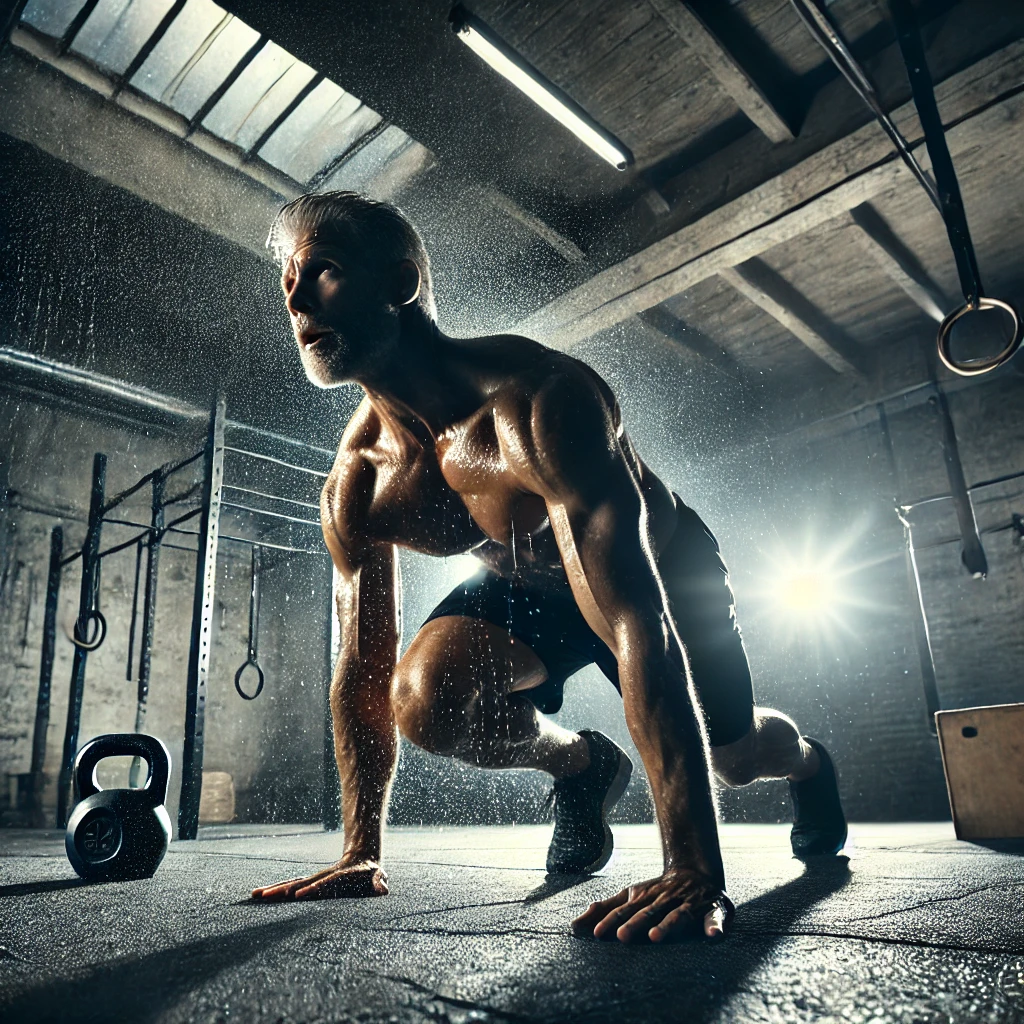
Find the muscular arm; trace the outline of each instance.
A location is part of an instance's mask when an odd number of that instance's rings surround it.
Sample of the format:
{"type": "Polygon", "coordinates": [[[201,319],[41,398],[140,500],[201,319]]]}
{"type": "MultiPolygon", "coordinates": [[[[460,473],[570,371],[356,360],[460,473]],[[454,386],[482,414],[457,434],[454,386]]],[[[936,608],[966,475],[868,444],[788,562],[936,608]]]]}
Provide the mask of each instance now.
{"type": "Polygon", "coordinates": [[[373,493],[374,470],[358,456],[338,460],[322,496],[322,522],[325,540],[339,577],[336,598],[342,644],[330,688],[335,750],[341,785],[345,843],[341,859],[329,869],[252,891],[255,898],[278,899],[381,895],[388,892],[386,875],[380,866],[382,837],[388,795],[397,760],[398,737],[389,691],[399,649],[399,584],[393,543],[373,539],[366,512],[373,493]]]}
{"type": "Polygon", "coordinates": [[[331,686],[330,700],[334,730],[335,750],[341,783],[345,841],[344,859],[379,860],[386,802],[397,758],[397,730],[390,697],[390,687],[397,659],[399,641],[397,571],[393,545],[344,535],[326,509],[323,531],[338,573],[337,610],[341,627],[341,647],[331,686]]]}
{"type": "Polygon", "coordinates": [[[634,474],[621,446],[608,404],[589,380],[565,375],[546,385],[530,406],[528,423],[520,422],[514,433],[523,440],[520,453],[510,436],[506,445],[511,462],[518,458],[525,484],[544,497],[568,577],[581,612],[617,657],[627,725],[647,770],[662,838],[665,876],[603,903],[579,920],[599,936],[618,929],[620,939],[648,929],[653,939],[668,937],[690,918],[719,917],[704,924],[708,934],[720,934],[725,905],[714,907],[725,886],[710,784],[705,741],[687,679],[683,650],[670,615],[648,534],[647,510],[634,474]],[[666,914],[652,920],[648,907],[660,898],[666,914]]]}

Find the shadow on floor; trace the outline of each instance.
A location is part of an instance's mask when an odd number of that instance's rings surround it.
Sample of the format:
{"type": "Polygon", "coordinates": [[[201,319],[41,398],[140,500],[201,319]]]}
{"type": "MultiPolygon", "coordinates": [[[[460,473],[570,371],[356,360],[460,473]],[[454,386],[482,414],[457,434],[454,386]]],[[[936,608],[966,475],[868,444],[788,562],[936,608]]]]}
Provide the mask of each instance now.
{"type": "MultiPolygon", "coordinates": [[[[142,956],[96,965],[84,976],[76,979],[48,977],[9,1001],[0,1001],[0,1018],[20,1024],[67,1022],[71,1024],[147,1024],[163,1015],[188,993],[207,984],[223,971],[240,966],[266,949],[319,922],[315,918],[297,918],[250,926],[228,934],[212,936],[187,944],[164,949],[142,956]]],[[[57,969],[67,970],[66,963],[57,969]]]]}
{"type": "Polygon", "coordinates": [[[1013,855],[1024,856],[1024,838],[1016,838],[1012,839],[1002,839],[972,840],[968,841],[970,845],[983,847],[996,852],[1013,855]]]}
{"type": "Polygon", "coordinates": [[[524,897],[523,902],[528,905],[541,902],[560,893],[592,880],[592,875],[547,875],[544,882],[532,890],[524,897]]]}
{"type": "Polygon", "coordinates": [[[0,887],[0,899],[47,893],[76,888],[91,884],[82,878],[65,878],[54,880],[14,884],[0,887]]]}
{"type": "MultiPolygon", "coordinates": [[[[731,997],[748,986],[750,978],[768,961],[788,930],[813,907],[842,889],[851,879],[848,858],[839,857],[808,864],[799,877],[740,905],[728,939],[714,944],[698,938],[657,947],[652,944],[632,945],[581,939],[573,943],[574,980],[568,986],[574,997],[573,1018],[593,1024],[625,1020],[701,1024],[722,1020],[722,1010],[731,997]]],[[[507,988],[523,995],[511,1005],[501,1007],[503,1014],[548,1019],[537,1013],[537,994],[551,990],[551,978],[538,976],[536,964],[526,963],[520,969],[513,959],[507,988]]],[[[566,1019],[564,1005],[560,1014],[552,1007],[557,1019],[566,1019]]],[[[541,970],[551,971],[550,962],[541,970]]]]}

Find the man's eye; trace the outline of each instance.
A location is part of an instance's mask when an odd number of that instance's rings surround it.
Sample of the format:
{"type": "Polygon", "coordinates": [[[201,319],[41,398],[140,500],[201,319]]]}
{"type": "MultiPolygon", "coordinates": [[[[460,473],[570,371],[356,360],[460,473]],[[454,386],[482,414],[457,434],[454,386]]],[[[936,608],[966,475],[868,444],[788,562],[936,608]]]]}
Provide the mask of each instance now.
{"type": "Polygon", "coordinates": [[[333,264],[326,264],[321,270],[321,275],[336,276],[340,273],[340,268],[333,264]]]}

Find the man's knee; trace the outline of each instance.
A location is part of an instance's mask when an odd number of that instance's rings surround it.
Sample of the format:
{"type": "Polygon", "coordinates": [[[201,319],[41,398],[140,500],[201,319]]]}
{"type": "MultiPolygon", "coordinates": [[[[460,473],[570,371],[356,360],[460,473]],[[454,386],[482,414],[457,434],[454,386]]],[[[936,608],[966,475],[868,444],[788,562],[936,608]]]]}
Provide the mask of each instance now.
{"type": "Polygon", "coordinates": [[[397,665],[392,684],[392,706],[400,733],[418,747],[437,754],[453,754],[469,729],[473,706],[480,696],[462,672],[454,672],[444,656],[427,657],[410,650],[397,665]]]}
{"type": "Polygon", "coordinates": [[[774,778],[787,774],[799,756],[800,746],[799,732],[791,719],[777,711],[759,707],[754,709],[754,718],[749,732],[739,740],[731,744],[711,748],[712,763],[716,776],[726,785],[733,788],[745,786],[761,778],[774,778]]]}
{"type": "Polygon", "coordinates": [[[750,731],[741,739],[729,744],[711,748],[712,765],[716,776],[722,783],[731,788],[737,788],[748,785],[758,778],[758,770],[755,729],[753,725],[750,731]]]}

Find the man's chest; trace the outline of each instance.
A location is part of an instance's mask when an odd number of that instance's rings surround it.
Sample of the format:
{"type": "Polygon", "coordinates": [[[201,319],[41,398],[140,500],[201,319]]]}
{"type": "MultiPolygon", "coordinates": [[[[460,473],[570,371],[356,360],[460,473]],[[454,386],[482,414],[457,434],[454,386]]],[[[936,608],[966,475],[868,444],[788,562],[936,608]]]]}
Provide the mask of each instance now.
{"type": "Polygon", "coordinates": [[[544,499],[525,488],[517,467],[524,459],[517,447],[523,443],[514,430],[505,425],[499,434],[498,418],[493,409],[486,408],[447,430],[438,440],[435,451],[441,474],[448,487],[457,494],[477,525],[489,538],[514,550],[522,540],[546,525],[547,511],[544,499]]]}

